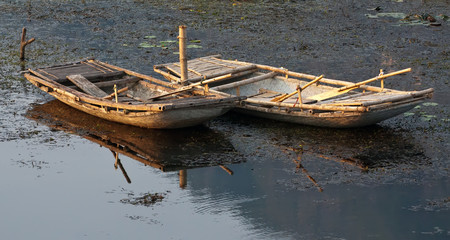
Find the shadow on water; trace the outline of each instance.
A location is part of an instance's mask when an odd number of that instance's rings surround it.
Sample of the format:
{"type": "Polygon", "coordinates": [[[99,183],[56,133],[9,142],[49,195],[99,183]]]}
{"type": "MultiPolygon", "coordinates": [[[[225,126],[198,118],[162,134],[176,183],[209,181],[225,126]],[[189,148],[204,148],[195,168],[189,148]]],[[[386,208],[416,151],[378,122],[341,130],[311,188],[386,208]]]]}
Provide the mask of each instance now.
{"type": "Polygon", "coordinates": [[[428,163],[429,157],[426,156],[423,147],[414,142],[413,138],[408,131],[377,125],[362,128],[340,129],[323,128],[292,124],[257,118],[235,114],[229,114],[229,119],[232,124],[251,127],[263,131],[268,136],[270,136],[270,141],[283,148],[319,156],[334,156],[344,161],[353,162],[363,168],[375,168],[393,166],[397,164],[414,162],[418,164],[428,163]]]}
{"type": "Polygon", "coordinates": [[[164,172],[173,171],[180,171],[180,181],[183,176],[185,181],[186,170],[192,168],[219,166],[232,175],[232,170],[223,165],[230,164],[237,164],[243,162],[244,158],[236,152],[234,148],[224,135],[203,125],[189,128],[173,130],[159,130],[147,129],[124,125],[103,120],[72,108],[55,99],[44,104],[37,104],[26,113],[27,117],[55,129],[75,134],[109,149],[112,153],[115,160],[115,168],[120,167],[129,183],[131,182],[119,158],[119,154],[125,155],[146,165],[159,169],[164,172]]]}

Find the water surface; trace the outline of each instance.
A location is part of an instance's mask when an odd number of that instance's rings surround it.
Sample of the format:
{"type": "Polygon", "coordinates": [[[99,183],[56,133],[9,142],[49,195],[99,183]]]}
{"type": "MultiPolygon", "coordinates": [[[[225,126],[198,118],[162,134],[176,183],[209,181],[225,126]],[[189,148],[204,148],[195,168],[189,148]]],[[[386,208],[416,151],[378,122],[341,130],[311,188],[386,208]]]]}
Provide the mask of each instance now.
{"type": "Polygon", "coordinates": [[[450,236],[449,139],[449,22],[443,16],[450,15],[448,1],[303,1],[185,1],[174,3],[162,1],[28,1],[0,1],[0,97],[0,190],[0,231],[4,239],[147,239],[151,237],[159,239],[446,239],[450,236]],[[75,61],[92,56],[104,61],[150,75],[154,64],[177,61],[176,35],[180,24],[188,25],[188,37],[196,47],[187,49],[191,58],[220,53],[225,58],[285,67],[291,70],[357,82],[373,77],[382,67],[386,72],[412,67],[410,74],[386,82],[387,87],[416,90],[433,87],[436,91],[433,99],[405,114],[368,128],[335,130],[282,123],[230,113],[199,127],[173,131],[147,130],[107,122],[73,110],[32,86],[18,73],[24,69],[75,61]],[[26,62],[18,61],[18,44],[22,27],[28,27],[28,37],[38,39],[27,47],[26,62]],[[398,18],[399,14],[381,14],[377,13],[432,14],[440,25],[414,19],[405,21],[398,18]]]}

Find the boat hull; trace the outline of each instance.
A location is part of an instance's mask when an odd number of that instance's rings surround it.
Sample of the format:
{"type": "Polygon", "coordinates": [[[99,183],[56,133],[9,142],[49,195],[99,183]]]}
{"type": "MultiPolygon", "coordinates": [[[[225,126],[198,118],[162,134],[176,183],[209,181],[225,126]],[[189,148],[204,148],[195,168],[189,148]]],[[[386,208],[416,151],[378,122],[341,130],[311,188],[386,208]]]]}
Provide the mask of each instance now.
{"type": "Polygon", "coordinates": [[[314,113],[313,111],[293,112],[282,111],[272,108],[261,109],[261,108],[250,105],[246,105],[235,108],[235,111],[248,115],[279,121],[320,127],[339,128],[348,128],[363,127],[373,125],[390,118],[394,117],[410,110],[423,101],[417,101],[411,103],[384,109],[367,112],[349,112],[339,113],[335,112],[323,113],[314,113]]]}
{"type": "Polygon", "coordinates": [[[217,105],[213,106],[178,109],[169,110],[160,112],[158,111],[153,111],[143,112],[136,114],[125,114],[120,111],[118,112],[114,110],[106,111],[100,109],[96,109],[65,98],[57,98],[58,100],[72,107],[91,115],[107,120],[124,124],[146,128],[159,129],[171,129],[189,127],[201,124],[222,115],[231,109],[229,106],[222,107],[217,105]]]}
{"type": "Polygon", "coordinates": [[[24,76],[33,84],[67,105],[91,115],[114,122],[146,128],[161,129],[170,129],[190,127],[204,123],[225,113],[233,107],[240,98],[223,96],[219,94],[210,94],[202,89],[186,89],[192,92],[188,94],[174,87],[169,83],[141,74],[93,60],[87,61],[35,70],[28,70],[32,73],[25,73],[24,76]],[[101,94],[103,90],[96,85],[114,84],[115,92],[109,95],[101,96],[93,95],[86,92],[95,90],[101,94]],[[83,92],[60,83],[74,77],[79,78],[77,87],[85,91],[83,92]],[[82,72],[88,77],[96,73],[96,79],[100,81],[94,83],[82,76],[76,77],[77,72],[82,72]],[[120,94],[116,87],[116,81],[128,81],[120,94]],[[100,74],[93,72],[92,68],[96,70],[100,67],[108,70],[113,69],[114,71],[100,74]],[[111,75],[117,75],[117,72],[122,73],[121,79],[110,78],[111,75]],[[93,68],[94,63],[97,67],[93,68]],[[90,71],[86,73],[86,69],[90,71]]]}

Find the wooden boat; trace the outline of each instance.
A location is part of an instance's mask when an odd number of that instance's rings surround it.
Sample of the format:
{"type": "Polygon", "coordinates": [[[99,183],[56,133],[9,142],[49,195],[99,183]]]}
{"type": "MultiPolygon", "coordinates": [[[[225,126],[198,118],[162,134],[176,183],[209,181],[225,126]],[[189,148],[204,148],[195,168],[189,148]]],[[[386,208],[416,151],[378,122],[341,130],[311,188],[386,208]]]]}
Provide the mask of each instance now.
{"type": "MultiPolygon", "coordinates": [[[[405,112],[432,96],[433,88],[420,91],[402,91],[384,88],[384,78],[408,72],[412,69],[408,69],[386,74],[381,73],[375,77],[358,83],[324,78],[323,75],[318,76],[290,71],[286,69],[238,61],[222,60],[219,54],[190,60],[186,63],[188,67],[186,82],[192,83],[209,79],[219,80],[207,87],[211,89],[236,96],[242,96],[246,97],[237,108],[238,111],[260,117],[301,124],[325,127],[341,128],[360,127],[374,124],[405,112]],[[366,85],[375,81],[381,81],[381,87],[366,85]]],[[[176,62],[154,66],[154,70],[173,82],[181,83],[180,65],[176,62]]]]}
{"type": "Polygon", "coordinates": [[[24,75],[30,82],[51,95],[70,106],[100,118],[116,122],[147,128],[179,128],[193,126],[210,120],[224,113],[233,107],[239,98],[228,96],[219,92],[211,93],[198,84],[186,87],[164,81],[92,59],[88,59],[79,62],[37,69],[35,70],[29,69],[24,75]]]}

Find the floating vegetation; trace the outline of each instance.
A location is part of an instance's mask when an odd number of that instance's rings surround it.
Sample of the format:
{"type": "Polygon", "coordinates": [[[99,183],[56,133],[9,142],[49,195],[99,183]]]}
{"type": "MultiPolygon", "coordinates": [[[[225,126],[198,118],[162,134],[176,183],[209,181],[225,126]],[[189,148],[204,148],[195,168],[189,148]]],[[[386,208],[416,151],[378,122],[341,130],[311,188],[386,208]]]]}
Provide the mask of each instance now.
{"type": "Polygon", "coordinates": [[[201,43],[201,40],[191,40],[188,42],[193,43],[201,43]]]}
{"type": "Polygon", "coordinates": [[[143,42],[138,45],[139,48],[156,48],[167,49],[171,48],[175,49],[176,47],[177,40],[165,40],[157,42],[156,40],[156,36],[150,35],[146,36],[143,38],[148,40],[144,42],[143,42]]]}
{"type": "Polygon", "coordinates": [[[442,211],[446,211],[450,210],[450,197],[448,197],[446,198],[437,199],[431,200],[426,200],[426,203],[420,204],[418,205],[412,206],[408,209],[411,211],[421,211],[419,210],[437,212],[442,211]]]}
{"type": "Polygon", "coordinates": [[[376,18],[384,17],[388,17],[402,19],[406,17],[407,15],[404,13],[395,12],[391,12],[389,13],[383,13],[371,14],[367,14],[365,15],[369,18],[377,19],[376,18]]]}
{"type": "Polygon", "coordinates": [[[438,106],[438,103],[432,102],[427,102],[425,103],[421,104],[424,106],[438,106]]]}
{"type": "MultiPolygon", "coordinates": [[[[426,13],[422,14],[410,14],[408,15],[404,13],[398,12],[387,12],[387,13],[365,14],[365,16],[371,19],[375,19],[379,18],[388,17],[398,19],[400,19],[398,24],[396,24],[393,26],[418,25],[419,25],[441,26],[441,23],[437,22],[437,18],[443,21],[448,21],[449,17],[443,14],[440,14],[436,16],[431,15],[426,13]]],[[[371,10],[375,10],[377,11],[381,9],[376,8],[374,9],[368,9],[371,10]]]]}
{"type": "Polygon", "coordinates": [[[436,118],[436,115],[422,115],[421,118],[422,121],[430,121],[435,118],[436,118]]]}
{"type": "MultiPolygon", "coordinates": [[[[432,102],[425,102],[424,104],[418,105],[414,107],[415,111],[414,112],[412,111],[404,113],[403,115],[407,117],[414,116],[418,116],[422,121],[427,122],[431,121],[433,119],[437,119],[437,116],[432,114],[427,113],[428,108],[425,107],[435,107],[439,105],[438,103],[432,102]],[[423,106],[424,108],[421,107],[423,106]]],[[[446,119],[441,119],[441,121],[446,122],[446,119]]]]}
{"type": "Polygon", "coordinates": [[[139,46],[141,48],[149,48],[156,47],[156,45],[148,43],[149,42],[142,42],[144,43],[140,43],[139,46]]]}
{"type": "Polygon", "coordinates": [[[193,44],[189,44],[191,45],[187,45],[188,50],[189,49],[202,48],[202,46],[193,44]]]}
{"type": "Polygon", "coordinates": [[[170,44],[175,43],[178,41],[172,40],[166,40],[164,41],[160,41],[161,44],[170,44]]]}
{"type": "MultiPolygon", "coordinates": [[[[164,199],[166,194],[164,193],[146,193],[139,197],[132,197],[124,199],[121,199],[120,202],[126,204],[138,205],[147,206],[147,207],[153,205],[158,202],[160,202],[164,199]]],[[[132,196],[134,195],[132,194],[128,194],[132,196]]]]}

